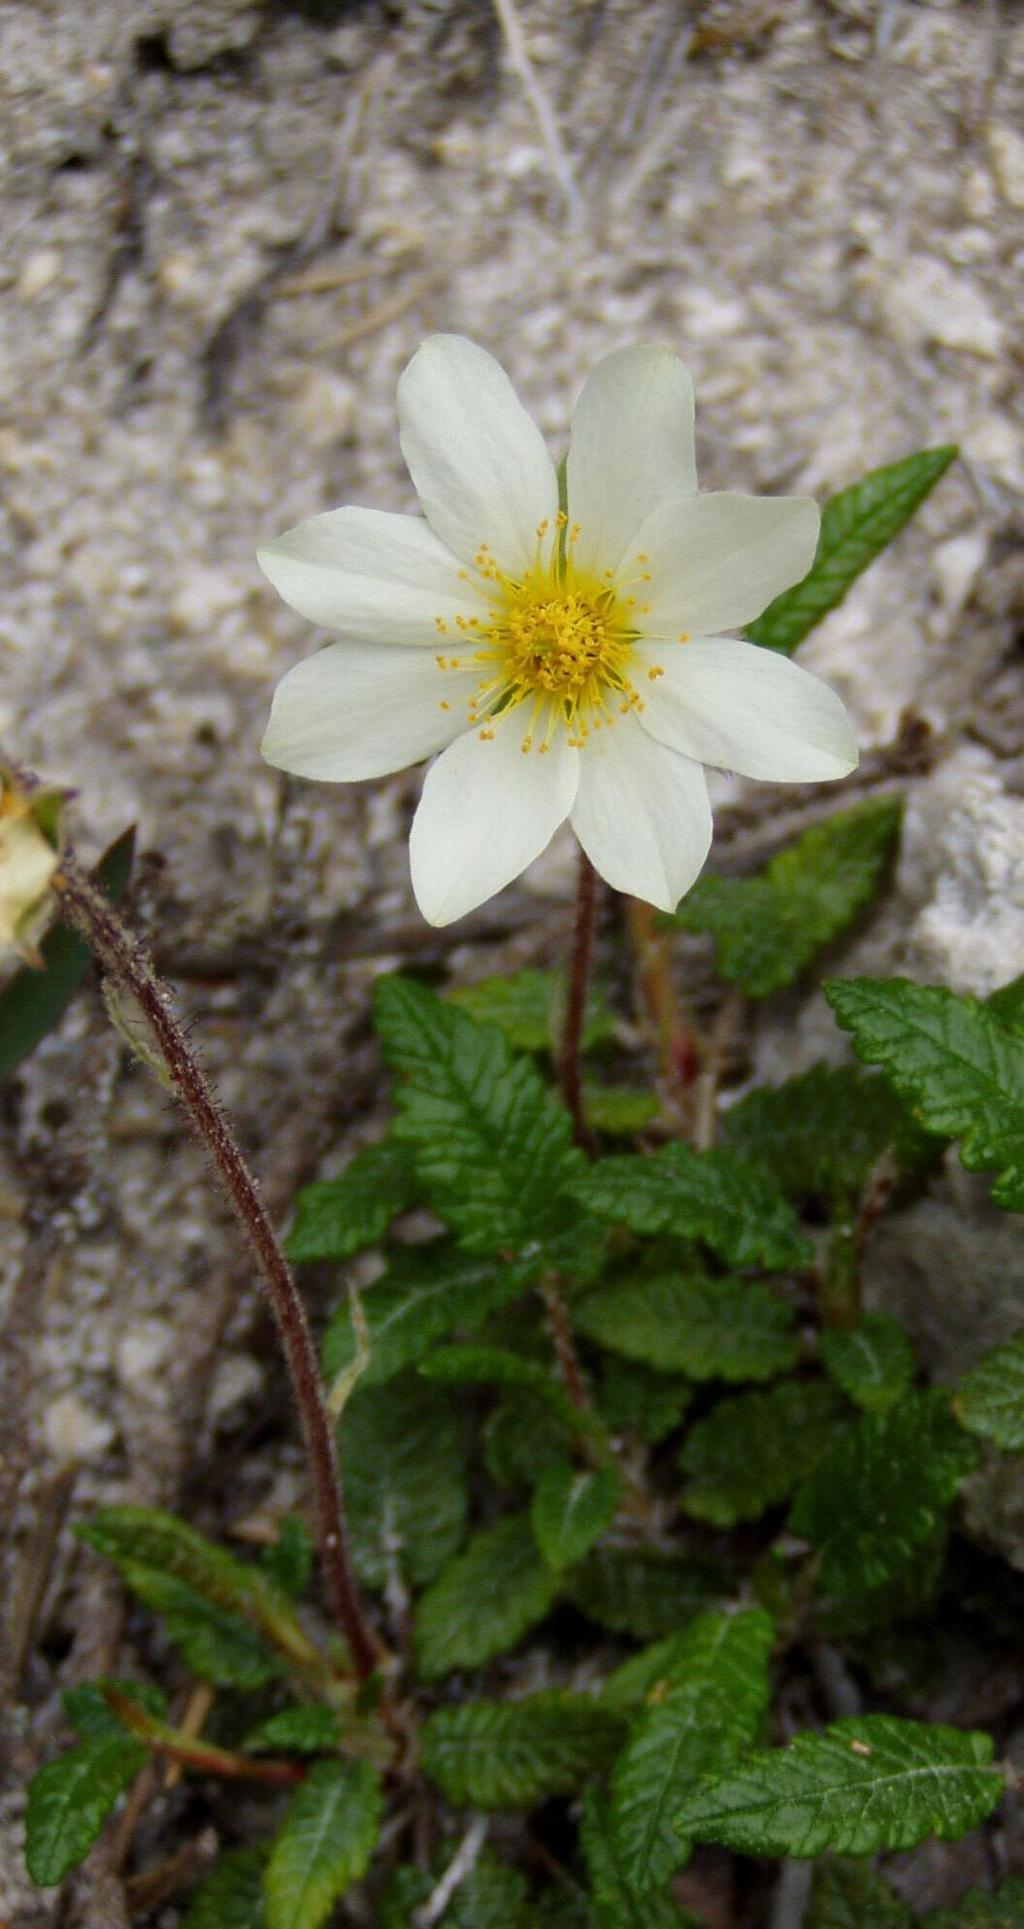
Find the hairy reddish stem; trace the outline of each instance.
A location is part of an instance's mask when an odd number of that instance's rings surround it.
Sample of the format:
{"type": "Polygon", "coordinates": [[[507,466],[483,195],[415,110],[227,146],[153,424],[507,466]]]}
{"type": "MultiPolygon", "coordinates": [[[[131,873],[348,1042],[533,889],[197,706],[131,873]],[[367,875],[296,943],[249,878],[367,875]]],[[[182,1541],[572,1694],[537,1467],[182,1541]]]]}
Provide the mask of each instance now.
{"type": "Polygon", "coordinates": [[[335,1621],[348,1646],[357,1678],[364,1682],[381,1661],[381,1648],[366,1615],[351,1563],[333,1425],[324,1400],[312,1338],[298,1288],[252,1178],[182,1026],[174,1016],[169,993],[157,976],[142,944],[67,851],[61,859],[60,894],[65,913],[87,939],[106,975],[136,1002],[178,1100],[211,1159],[220,1184],[247,1237],[272,1308],[297,1403],[315,1490],[322,1567],[335,1621]]]}
{"type": "Polygon", "coordinates": [[[572,1118],[575,1142],[592,1158],[596,1152],[595,1142],[586,1118],[583,1100],[581,1061],[581,1048],[592,958],[597,896],[597,876],[582,846],[579,851],[575,915],[567,1000],[557,1064],[559,1082],[565,1104],[572,1118]]]}

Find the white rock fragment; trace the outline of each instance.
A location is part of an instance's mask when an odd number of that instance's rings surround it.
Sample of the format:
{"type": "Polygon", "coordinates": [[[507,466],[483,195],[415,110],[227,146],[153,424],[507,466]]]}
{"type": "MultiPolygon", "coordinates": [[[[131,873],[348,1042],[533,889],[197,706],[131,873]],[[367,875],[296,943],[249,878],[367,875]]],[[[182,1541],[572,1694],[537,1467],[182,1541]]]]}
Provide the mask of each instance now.
{"type": "Polygon", "coordinates": [[[24,303],[33,302],[53,284],[60,272],[62,263],[60,254],[53,248],[36,250],[28,258],[15,284],[15,296],[24,303]]]}
{"type": "Polygon", "coordinates": [[[919,255],[910,257],[895,275],[886,275],[881,285],[881,301],[894,332],[909,346],[934,343],[987,358],[997,358],[1003,350],[1003,327],[975,281],[934,256],[919,255]]]}
{"type": "Polygon", "coordinates": [[[988,142],[995,178],[1002,196],[1013,207],[1024,210],[1024,135],[1007,124],[996,124],[988,129],[988,142]]]}
{"type": "Polygon", "coordinates": [[[153,1377],[169,1358],[175,1344],[174,1331],[167,1321],[154,1317],[139,1321],[124,1332],[118,1343],[116,1355],[117,1374],[125,1388],[135,1393],[151,1391],[153,1377]]]}
{"type": "Polygon", "coordinates": [[[211,1388],[208,1411],[213,1422],[222,1418],[236,1406],[253,1397],[260,1391],[263,1383],[263,1370],[257,1361],[249,1355],[239,1354],[224,1359],[217,1368],[211,1388]]]}
{"type": "Polygon", "coordinates": [[[75,1394],[69,1393],[59,1397],[48,1406],[44,1415],[44,1433],[47,1445],[55,1460],[65,1465],[99,1458],[114,1441],[116,1430],[114,1424],[91,1408],[75,1394]]]}
{"type": "Polygon", "coordinates": [[[986,996],[1012,977],[1024,955],[1024,798],[1006,793],[987,754],[968,748],[955,755],[919,793],[907,813],[899,878],[900,890],[925,901],[909,929],[905,967],[912,977],[948,985],[959,992],[986,996]]]}

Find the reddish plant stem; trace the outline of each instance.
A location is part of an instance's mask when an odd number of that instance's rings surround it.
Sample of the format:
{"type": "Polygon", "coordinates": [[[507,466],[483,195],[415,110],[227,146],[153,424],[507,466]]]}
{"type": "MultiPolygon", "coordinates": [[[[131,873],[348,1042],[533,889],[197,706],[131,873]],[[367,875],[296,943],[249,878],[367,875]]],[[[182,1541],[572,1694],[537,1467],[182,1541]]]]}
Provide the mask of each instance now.
{"type": "Polygon", "coordinates": [[[560,1088],[567,1108],[572,1118],[575,1142],[592,1159],[596,1153],[596,1146],[586,1118],[583,1100],[581,1064],[581,1049],[593,947],[596,908],[597,880],[593,866],[581,846],[579,853],[575,915],[567,1000],[557,1065],[560,1088]]]}
{"type": "Polygon", "coordinates": [[[326,1585],[336,1623],[347,1644],[357,1678],[364,1682],[378,1666],[382,1653],[362,1603],[350,1557],[333,1426],[324,1401],[315,1352],[301,1297],[257,1189],[186,1035],[174,1015],[167,990],[156,975],[144,947],[70,854],[62,856],[59,889],[65,912],[89,942],[105,974],[136,1002],[176,1095],[213,1164],[221,1186],[249,1241],[273,1311],[298,1408],[316,1496],[320,1553],[326,1585]]]}
{"type": "Polygon", "coordinates": [[[176,1764],[234,1780],[249,1780],[275,1785],[296,1785],[307,1777],[307,1769],[300,1764],[275,1760],[254,1760],[200,1740],[151,1717],[126,1695],[114,1688],[106,1687],[104,1696],[111,1710],[127,1730],[148,1748],[176,1764]]]}
{"type": "Polygon", "coordinates": [[[569,1397],[577,1408],[589,1407],[589,1400],[584,1386],[565,1300],[554,1275],[545,1272],[540,1283],[540,1290],[543,1300],[559,1373],[569,1397]]]}

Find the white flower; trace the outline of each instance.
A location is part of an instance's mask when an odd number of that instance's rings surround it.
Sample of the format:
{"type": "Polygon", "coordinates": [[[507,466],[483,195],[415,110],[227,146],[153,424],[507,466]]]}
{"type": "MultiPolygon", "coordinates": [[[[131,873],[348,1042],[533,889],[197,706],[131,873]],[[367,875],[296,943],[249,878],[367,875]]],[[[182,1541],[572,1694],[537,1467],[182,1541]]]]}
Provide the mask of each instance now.
{"type": "Polygon", "coordinates": [[[837,780],[858,762],[843,705],[827,686],[783,656],[720,633],[743,627],[808,571],[815,553],[820,517],[811,499],[696,492],[692,383],[682,363],[666,349],[645,344],[609,354],[586,382],[572,418],[563,512],[555,463],[496,360],[465,338],[441,335],[425,341],[400,379],[398,403],[402,448],[422,506],[423,519],[351,507],[315,516],[259,550],[261,567],[287,603],[344,638],[290,670],[276,692],[262,753],[270,763],[301,776],[336,782],[378,777],[433,756],[411,832],[412,879],[419,906],[431,924],[446,925],[500,890],[540,853],[566,818],[601,876],[618,889],[670,910],[692,885],[707,857],[712,829],[704,763],[776,782],[837,780]]]}
{"type": "Polygon", "coordinates": [[[27,963],[41,964],[35,941],[48,916],[50,905],[50,885],[59,865],[59,816],[62,794],[52,791],[24,792],[6,772],[0,770],[0,950],[15,948],[27,963]]]}

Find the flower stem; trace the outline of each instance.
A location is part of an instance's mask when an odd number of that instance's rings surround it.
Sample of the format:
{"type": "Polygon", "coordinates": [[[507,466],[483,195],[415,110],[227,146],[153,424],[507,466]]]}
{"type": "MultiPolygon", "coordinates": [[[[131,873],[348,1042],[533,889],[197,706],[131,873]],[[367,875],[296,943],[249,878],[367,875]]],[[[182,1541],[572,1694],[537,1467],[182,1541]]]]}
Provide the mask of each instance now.
{"type": "Polygon", "coordinates": [[[592,1158],[597,1151],[585,1114],[582,1089],[581,1049],[594,937],[597,889],[596,873],[582,846],[579,853],[574,929],[567,1000],[557,1066],[562,1095],[573,1122],[575,1142],[592,1158]]]}
{"type": "Polygon", "coordinates": [[[671,959],[667,936],[657,928],[655,909],[638,899],[624,900],[627,925],[636,960],[638,985],[657,1050],[662,1089],[680,1124],[688,1128],[693,1114],[693,1088],[700,1069],[700,1057],[694,1034],[680,1006],[672,976],[671,959]]]}
{"type": "Polygon", "coordinates": [[[553,1273],[545,1271],[540,1280],[540,1291],[552,1340],[558,1372],[571,1401],[579,1409],[587,1408],[590,1403],[584,1385],[567,1308],[559,1283],[553,1273]]]}
{"type": "Polygon", "coordinates": [[[120,992],[134,1001],[173,1091],[210,1158],[222,1188],[249,1241],[272,1308],[297,1403],[315,1491],[321,1561],[335,1621],[349,1649],[356,1678],[364,1682],[380,1664],[382,1650],[367,1618],[351,1562],[332,1422],[323,1397],[316,1356],[303,1304],[287,1261],[223,1113],[171,1005],[169,993],[156,974],[143,945],[67,851],[62,856],[59,891],[65,912],[91,945],[103,972],[120,992]]]}

